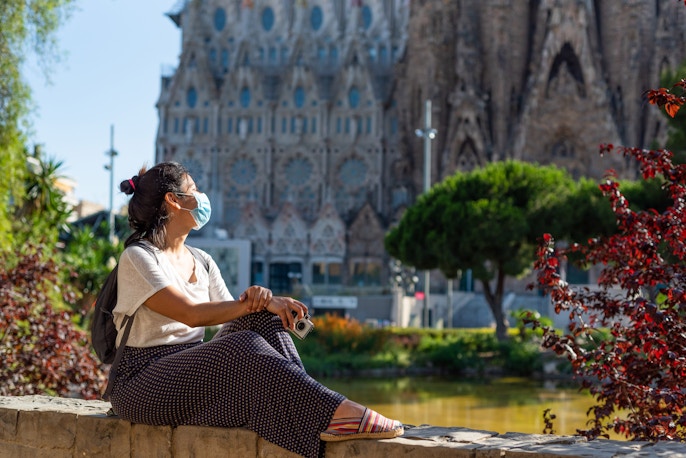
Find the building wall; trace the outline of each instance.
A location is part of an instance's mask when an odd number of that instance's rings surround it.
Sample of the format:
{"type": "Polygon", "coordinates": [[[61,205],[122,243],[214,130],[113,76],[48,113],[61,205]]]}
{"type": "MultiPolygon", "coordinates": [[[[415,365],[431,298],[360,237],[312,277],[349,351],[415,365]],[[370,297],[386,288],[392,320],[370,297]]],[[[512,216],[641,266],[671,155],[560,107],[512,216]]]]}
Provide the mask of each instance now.
{"type": "MultiPolygon", "coordinates": [[[[212,221],[232,237],[247,237],[254,243],[255,260],[267,284],[282,284],[288,273],[307,283],[327,278],[343,284],[362,268],[350,256],[375,264],[379,273],[385,254],[380,250],[354,252],[351,244],[370,232],[350,232],[359,217],[373,221],[374,228],[386,228],[385,216],[395,205],[389,197],[388,164],[396,160],[397,125],[392,97],[392,68],[404,52],[408,8],[405,2],[390,0],[371,3],[367,6],[340,0],[307,2],[202,0],[183,3],[179,11],[170,15],[182,30],[182,50],[175,74],[163,78],[158,106],[160,119],[156,161],[173,160],[186,164],[200,187],[210,192],[218,217],[212,221]]],[[[382,244],[383,230],[377,230],[374,245],[382,244]]]]}
{"type": "Polygon", "coordinates": [[[470,170],[491,161],[513,158],[566,167],[576,176],[600,177],[609,167],[630,178],[636,171],[620,157],[599,157],[598,145],[605,142],[645,147],[664,140],[667,127],[661,115],[641,98],[645,89],[658,87],[660,70],[676,67],[686,56],[686,9],[676,1],[504,0],[306,0],[188,0],[169,16],[182,30],[182,46],[177,70],[161,79],[156,161],[173,160],[186,164],[199,186],[210,194],[215,211],[205,236],[220,228],[228,236],[252,241],[253,278],[279,291],[304,283],[316,293],[340,293],[353,286],[357,293],[383,291],[388,281],[387,257],[383,248],[384,233],[423,189],[423,145],[414,130],[423,126],[425,100],[432,100],[432,126],[439,132],[432,145],[431,181],[435,183],[458,170],[470,170]]]}

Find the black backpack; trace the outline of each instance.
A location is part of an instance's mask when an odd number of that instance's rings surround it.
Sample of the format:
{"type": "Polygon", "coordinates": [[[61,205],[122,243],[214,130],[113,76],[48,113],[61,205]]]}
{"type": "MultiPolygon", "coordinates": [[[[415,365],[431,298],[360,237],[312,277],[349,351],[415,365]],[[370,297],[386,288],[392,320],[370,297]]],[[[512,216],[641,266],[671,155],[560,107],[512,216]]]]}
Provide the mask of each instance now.
{"type": "MultiPolygon", "coordinates": [[[[90,327],[91,343],[100,361],[105,364],[112,364],[110,371],[110,380],[116,375],[116,369],[128,338],[135,314],[125,316],[123,321],[124,333],[119,347],[116,346],[117,331],[114,321],[113,310],[117,303],[117,283],[118,263],[107,277],[93,304],[93,314],[90,327]]],[[[204,265],[205,269],[209,272],[209,263],[196,248],[186,245],[194,257],[204,265]]],[[[149,245],[138,242],[134,244],[149,250],[149,245]]],[[[103,398],[107,400],[111,387],[108,383],[108,387],[103,398]]]]}

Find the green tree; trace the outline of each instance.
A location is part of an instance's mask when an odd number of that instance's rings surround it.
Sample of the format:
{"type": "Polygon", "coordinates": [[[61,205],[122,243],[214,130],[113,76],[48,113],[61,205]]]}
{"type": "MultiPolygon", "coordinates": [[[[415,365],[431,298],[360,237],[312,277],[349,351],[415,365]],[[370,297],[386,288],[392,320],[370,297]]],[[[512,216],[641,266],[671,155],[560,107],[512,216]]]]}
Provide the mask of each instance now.
{"type": "Polygon", "coordinates": [[[439,269],[449,278],[454,278],[458,271],[471,269],[474,277],[482,283],[484,293],[496,323],[496,335],[499,340],[507,340],[508,322],[502,308],[505,277],[523,275],[533,264],[537,239],[551,227],[560,232],[565,223],[559,216],[558,211],[574,187],[574,182],[566,172],[554,166],[543,166],[515,161],[493,162],[483,168],[467,173],[459,172],[436,185],[405,212],[398,225],[391,229],[384,240],[388,253],[406,264],[422,270],[439,269]]]}
{"type": "Polygon", "coordinates": [[[3,172],[4,179],[0,181],[0,249],[11,249],[14,242],[12,222],[13,205],[22,199],[24,177],[27,172],[26,158],[27,154],[25,147],[28,137],[28,116],[31,106],[31,96],[30,89],[22,77],[22,68],[31,52],[35,53],[38,62],[43,68],[46,74],[51,58],[57,57],[54,33],[70,13],[73,0],[3,0],[0,4],[0,168],[3,172]]]}

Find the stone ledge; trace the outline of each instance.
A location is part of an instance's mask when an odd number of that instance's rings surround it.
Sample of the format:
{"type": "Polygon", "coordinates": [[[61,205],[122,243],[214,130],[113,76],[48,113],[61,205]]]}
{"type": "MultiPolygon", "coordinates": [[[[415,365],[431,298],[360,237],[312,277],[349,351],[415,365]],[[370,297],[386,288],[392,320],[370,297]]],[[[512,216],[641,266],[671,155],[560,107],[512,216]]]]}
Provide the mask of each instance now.
{"type": "MultiPolygon", "coordinates": [[[[88,456],[119,457],[185,457],[189,456],[283,458],[298,456],[262,439],[254,433],[244,428],[223,428],[188,426],[173,428],[135,424],[106,415],[111,404],[101,401],[90,401],[42,396],[0,397],[0,458],[29,457],[62,458],[88,456]]],[[[449,428],[423,425],[408,428],[403,437],[390,440],[359,440],[327,444],[327,457],[336,458],[364,456],[402,456],[406,458],[481,458],[504,457],[510,458],[629,457],[657,457],[686,458],[686,444],[612,441],[602,440],[587,442],[582,437],[509,433],[503,434],[457,427],[449,428]]]]}

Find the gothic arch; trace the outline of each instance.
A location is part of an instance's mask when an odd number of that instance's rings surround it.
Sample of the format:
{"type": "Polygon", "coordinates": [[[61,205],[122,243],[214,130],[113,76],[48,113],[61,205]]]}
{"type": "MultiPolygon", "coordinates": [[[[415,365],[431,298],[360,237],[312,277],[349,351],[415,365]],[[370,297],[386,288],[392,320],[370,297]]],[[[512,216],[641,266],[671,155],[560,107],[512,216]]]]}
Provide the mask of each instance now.
{"type": "Polygon", "coordinates": [[[256,202],[248,202],[243,207],[241,211],[241,216],[236,224],[234,232],[234,238],[251,240],[252,248],[254,254],[260,256],[266,256],[269,244],[269,238],[270,228],[259,207],[256,202]]]}
{"type": "Polygon", "coordinates": [[[464,171],[466,172],[471,171],[478,167],[482,164],[477,146],[473,138],[467,137],[462,142],[454,153],[452,161],[455,170],[464,171]]]}
{"type": "Polygon", "coordinates": [[[566,80],[570,75],[578,95],[583,98],[586,96],[586,92],[583,71],[579,59],[570,42],[565,42],[553,60],[548,75],[546,89],[546,95],[549,95],[551,88],[555,84],[556,80],[566,80]]]}
{"type": "Polygon", "coordinates": [[[290,202],[285,202],[272,225],[272,250],[271,254],[274,256],[303,256],[307,254],[309,233],[307,226],[297,210],[290,202]]]}

